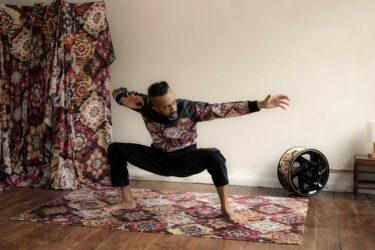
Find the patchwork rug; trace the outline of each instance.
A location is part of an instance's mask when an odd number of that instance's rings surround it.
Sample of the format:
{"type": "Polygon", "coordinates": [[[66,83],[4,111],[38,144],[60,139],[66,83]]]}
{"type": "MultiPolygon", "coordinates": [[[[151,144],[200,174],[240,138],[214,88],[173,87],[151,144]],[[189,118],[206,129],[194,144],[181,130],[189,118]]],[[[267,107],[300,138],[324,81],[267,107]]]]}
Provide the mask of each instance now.
{"type": "Polygon", "coordinates": [[[220,201],[216,193],[208,193],[161,191],[146,189],[132,189],[137,205],[135,209],[119,210],[111,214],[103,210],[105,206],[119,202],[121,198],[121,190],[117,188],[105,187],[97,185],[92,185],[84,187],[65,196],[50,201],[36,208],[13,217],[10,219],[17,220],[23,220],[42,223],[73,225],[142,232],[169,233],[171,234],[226,239],[273,243],[282,243],[297,244],[301,243],[308,206],[308,200],[303,198],[288,198],[248,195],[230,195],[230,204],[233,210],[241,214],[248,221],[243,225],[233,224],[226,221],[222,216],[220,208],[220,201]]]}

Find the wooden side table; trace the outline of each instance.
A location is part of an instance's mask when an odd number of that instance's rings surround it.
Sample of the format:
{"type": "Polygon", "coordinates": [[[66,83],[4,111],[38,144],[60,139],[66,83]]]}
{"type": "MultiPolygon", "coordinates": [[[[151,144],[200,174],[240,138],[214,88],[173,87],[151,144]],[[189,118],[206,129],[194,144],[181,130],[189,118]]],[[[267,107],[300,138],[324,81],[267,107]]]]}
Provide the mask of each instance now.
{"type": "Polygon", "coordinates": [[[361,173],[370,174],[374,174],[375,176],[375,171],[363,170],[361,170],[361,167],[373,168],[375,169],[375,159],[374,158],[370,158],[366,155],[360,155],[356,154],[354,158],[354,175],[353,188],[353,192],[356,193],[358,192],[358,189],[375,189],[375,180],[360,180],[359,178],[359,174],[361,173]]]}

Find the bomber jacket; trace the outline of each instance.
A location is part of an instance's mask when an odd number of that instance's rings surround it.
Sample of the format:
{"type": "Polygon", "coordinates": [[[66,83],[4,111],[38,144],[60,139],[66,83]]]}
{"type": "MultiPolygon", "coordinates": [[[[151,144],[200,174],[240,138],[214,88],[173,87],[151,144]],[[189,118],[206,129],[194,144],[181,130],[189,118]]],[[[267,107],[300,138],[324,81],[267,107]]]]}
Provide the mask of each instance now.
{"type": "Polygon", "coordinates": [[[117,103],[119,103],[120,99],[129,95],[141,95],[144,101],[144,106],[139,109],[133,109],[141,114],[145,123],[145,125],[151,136],[153,141],[152,145],[156,148],[160,149],[165,152],[171,152],[185,148],[195,144],[197,136],[197,122],[213,120],[214,119],[240,116],[259,111],[257,104],[257,101],[242,101],[210,104],[205,102],[200,102],[183,99],[177,99],[177,111],[178,117],[172,121],[160,115],[151,108],[150,96],[133,91],[129,92],[126,88],[120,88],[113,90],[112,94],[117,103]]]}

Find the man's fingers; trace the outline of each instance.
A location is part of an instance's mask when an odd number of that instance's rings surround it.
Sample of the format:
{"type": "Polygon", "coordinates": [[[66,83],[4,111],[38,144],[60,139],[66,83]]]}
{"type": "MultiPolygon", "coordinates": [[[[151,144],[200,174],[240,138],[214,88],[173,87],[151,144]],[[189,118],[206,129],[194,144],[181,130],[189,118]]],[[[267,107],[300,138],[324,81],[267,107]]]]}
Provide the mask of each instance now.
{"type": "Polygon", "coordinates": [[[144,106],[144,102],[142,97],[140,96],[133,96],[134,105],[138,108],[142,108],[144,106]]]}
{"type": "Polygon", "coordinates": [[[142,97],[140,95],[139,98],[142,105],[144,105],[144,101],[142,97]]]}
{"type": "Polygon", "coordinates": [[[279,104],[276,106],[279,107],[285,110],[287,109],[283,106],[284,105],[279,104]]]}
{"type": "Polygon", "coordinates": [[[289,103],[284,101],[280,101],[279,104],[283,104],[289,106],[289,103]]]}
{"type": "Polygon", "coordinates": [[[279,95],[278,98],[281,99],[289,100],[290,101],[289,97],[286,95],[279,95]]]}
{"type": "Polygon", "coordinates": [[[138,97],[137,100],[137,105],[142,106],[144,105],[144,101],[142,97],[140,96],[136,96],[138,97]]]}
{"type": "Polygon", "coordinates": [[[270,93],[268,96],[267,94],[267,97],[265,99],[266,103],[271,97],[270,93]]]}
{"type": "Polygon", "coordinates": [[[138,96],[133,94],[129,96],[131,100],[138,103],[142,103],[142,106],[144,104],[142,96],[138,96]]]}
{"type": "Polygon", "coordinates": [[[288,100],[289,101],[290,101],[289,97],[285,95],[278,95],[277,98],[278,102],[276,106],[282,108],[284,110],[286,110],[286,107],[289,106],[288,100]]]}

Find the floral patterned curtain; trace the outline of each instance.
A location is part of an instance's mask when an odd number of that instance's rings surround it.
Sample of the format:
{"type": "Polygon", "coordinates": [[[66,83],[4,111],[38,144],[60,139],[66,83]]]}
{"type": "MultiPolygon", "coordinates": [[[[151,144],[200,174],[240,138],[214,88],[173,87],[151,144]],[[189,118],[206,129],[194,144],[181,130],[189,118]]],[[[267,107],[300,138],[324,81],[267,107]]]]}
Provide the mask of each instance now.
{"type": "Polygon", "coordinates": [[[105,12],[104,2],[95,2],[75,4],[60,0],[49,4],[36,4],[32,6],[16,6],[0,4],[0,178],[3,182],[0,186],[33,186],[48,185],[56,189],[76,188],[81,184],[95,183],[109,184],[109,167],[106,150],[111,140],[111,124],[109,79],[109,66],[115,59],[105,12]]]}

